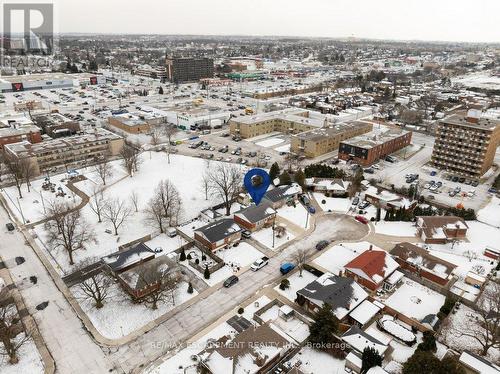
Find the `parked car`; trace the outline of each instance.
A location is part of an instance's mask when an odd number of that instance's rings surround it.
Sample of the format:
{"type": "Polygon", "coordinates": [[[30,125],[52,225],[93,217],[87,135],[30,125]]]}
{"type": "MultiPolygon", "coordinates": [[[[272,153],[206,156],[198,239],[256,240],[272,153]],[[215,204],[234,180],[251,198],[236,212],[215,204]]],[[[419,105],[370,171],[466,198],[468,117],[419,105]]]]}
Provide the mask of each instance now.
{"type": "Polygon", "coordinates": [[[239,278],[237,276],[233,275],[232,275],[224,281],[223,286],[227,288],[231,287],[239,281],[239,278]]]}
{"type": "Polygon", "coordinates": [[[311,205],[307,205],[307,209],[310,214],[315,214],[316,212],[315,208],[311,205]]]}
{"type": "Polygon", "coordinates": [[[459,181],[459,177],[455,176],[453,176],[451,180],[453,181],[451,182],[458,182],[459,181]]]}
{"type": "Polygon", "coordinates": [[[497,189],[493,187],[489,188],[488,191],[489,193],[493,193],[493,194],[497,193],[497,189]]]}
{"type": "Polygon", "coordinates": [[[375,172],[376,171],[372,168],[371,168],[364,169],[364,172],[370,174],[374,174],[375,172]]]}
{"type": "Polygon", "coordinates": [[[250,238],[252,233],[250,233],[252,232],[248,230],[244,230],[243,232],[242,230],[241,236],[245,238],[250,238]]]}
{"type": "Polygon", "coordinates": [[[13,231],[15,230],[15,226],[10,222],[9,221],[6,225],[7,230],[9,231],[13,231]]]}
{"type": "Polygon", "coordinates": [[[310,201],[306,194],[302,194],[300,195],[299,196],[299,200],[305,205],[311,204],[310,203],[310,201]]]}
{"type": "Polygon", "coordinates": [[[253,271],[257,271],[264,267],[264,266],[268,265],[269,261],[268,257],[265,257],[265,256],[255,261],[251,266],[251,270],[253,271]]]}
{"type": "Polygon", "coordinates": [[[464,177],[460,177],[462,178],[459,178],[458,182],[459,180],[459,183],[464,183],[465,182],[465,178],[464,177]]]}
{"type": "Polygon", "coordinates": [[[318,242],[315,247],[317,251],[318,250],[322,250],[328,246],[329,245],[329,241],[327,240],[322,240],[318,242]]]}
{"type": "Polygon", "coordinates": [[[288,273],[294,269],[295,267],[295,265],[291,263],[285,263],[280,266],[280,272],[284,275],[288,273]]]}
{"type": "Polygon", "coordinates": [[[365,217],[360,215],[356,215],[358,216],[355,216],[355,219],[359,222],[363,223],[364,224],[368,224],[369,220],[365,217]]]}
{"type": "Polygon", "coordinates": [[[359,203],[359,199],[360,201],[359,197],[355,196],[357,197],[354,197],[352,201],[352,205],[356,205],[356,207],[359,203]]]}
{"type": "Polygon", "coordinates": [[[475,180],[470,184],[474,187],[477,187],[479,185],[479,181],[475,180]]]}
{"type": "Polygon", "coordinates": [[[362,209],[366,209],[369,205],[370,207],[370,203],[366,201],[362,201],[358,206],[358,208],[362,209]]]}

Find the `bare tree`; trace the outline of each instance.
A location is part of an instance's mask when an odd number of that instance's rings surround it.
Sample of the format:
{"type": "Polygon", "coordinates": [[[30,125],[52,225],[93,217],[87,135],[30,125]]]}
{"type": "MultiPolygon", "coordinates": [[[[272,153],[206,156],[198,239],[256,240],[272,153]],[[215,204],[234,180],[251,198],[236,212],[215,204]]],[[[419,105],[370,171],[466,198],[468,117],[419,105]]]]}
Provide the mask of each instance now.
{"type": "MultiPolygon", "coordinates": [[[[112,286],[112,281],[108,274],[104,272],[97,273],[92,273],[92,275],[76,286],[80,292],[79,299],[92,300],[96,308],[99,309],[104,306],[104,302],[108,297],[111,284],[112,286]]],[[[77,270],[82,270],[98,261],[98,258],[88,258],[77,265],[77,270]]]]}
{"type": "Polygon", "coordinates": [[[168,124],[164,131],[165,135],[167,138],[168,143],[167,148],[167,156],[168,164],[170,164],[170,156],[173,145],[173,139],[174,135],[178,132],[178,130],[176,126],[171,124],[168,124]]]}
{"type": "Polygon", "coordinates": [[[101,223],[102,221],[103,211],[106,205],[107,205],[107,201],[105,197],[102,189],[98,187],[96,187],[92,196],[89,200],[89,206],[92,211],[96,214],[98,218],[98,222],[101,223]]]}
{"type": "Polygon", "coordinates": [[[482,347],[481,355],[486,355],[490,348],[500,348],[500,284],[494,281],[490,281],[476,305],[476,319],[470,320],[463,324],[458,324],[451,328],[453,333],[459,336],[464,336],[474,340],[482,347]]]}
{"type": "Polygon", "coordinates": [[[100,162],[93,167],[95,171],[99,176],[103,183],[103,185],[106,185],[106,180],[112,176],[113,172],[112,165],[111,166],[109,155],[105,155],[100,161],[100,162]]]}
{"type": "Polygon", "coordinates": [[[121,225],[128,219],[132,212],[131,210],[124,201],[118,198],[116,198],[109,201],[105,206],[102,213],[104,218],[112,224],[114,228],[115,235],[118,235],[118,230],[121,225]]]}
{"type": "Polygon", "coordinates": [[[295,262],[297,267],[299,270],[299,277],[302,277],[302,273],[305,265],[307,261],[307,251],[304,249],[299,249],[298,251],[294,253],[292,257],[294,262],[295,262]]]}
{"type": "Polygon", "coordinates": [[[152,126],[150,134],[151,138],[150,144],[153,146],[160,144],[162,136],[164,136],[164,129],[163,125],[154,125],[156,126],[152,126]]]}
{"type": "Polygon", "coordinates": [[[138,212],[139,194],[135,191],[131,191],[133,192],[130,195],[130,199],[133,206],[134,206],[135,212],[138,212]]]}
{"type": "Polygon", "coordinates": [[[129,144],[125,144],[122,149],[120,155],[123,161],[124,166],[131,177],[138,169],[139,162],[139,156],[140,154],[138,149],[134,146],[129,144]]]}
{"type": "Polygon", "coordinates": [[[19,165],[21,169],[21,173],[24,180],[27,186],[28,194],[30,191],[31,183],[31,179],[34,177],[35,173],[35,167],[33,163],[27,158],[19,160],[19,165]]]}
{"type": "Polygon", "coordinates": [[[139,274],[139,279],[145,284],[151,285],[152,284],[158,284],[158,287],[144,298],[145,302],[150,305],[153,310],[157,309],[159,303],[169,301],[175,306],[175,294],[180,278],[177,271],[174,269],[165,269],[164,264],[159,264],[155,269],[148,269],[139,274]]]}
{"type": "Polygon", "coordinates": [[[208,194],[210,190],[210,177],[205,173],[202,177],[201,181],[201,185],[205,195],[205,200],[208,200],[208,194]]]}
{"type": "Polygon", "coordinates": [[[147,219],[146,220],[157,226],[163,234],[166,223],[167,225],[173,226],[177,224],[179,219],[182,208],[182,201],[179,193],[175,186],[168,180],[161,180],[158,184],[146,210],[147,219]]]}
{"type": "Polygon", "coordinates": [[[61,248],[67,252],[69,257],[70,265],[74,265],[73,253],[77,250],[85,248],[85,243],[92,242],[98,243],[94,232],[87,222],[82,218],[79,210],[72,210],[64,203],[55,202],[50,204],[45,216],[47,220],[45,223],[45,229],[48,234],[47,243],[53,249],[59,249],[61,248]]]}
{"type": "Polygon", "coordinates": [[[24,330],[23,325],[20,318],[15,304],[7,303],[6,300],[0,300],[0,340],[3,344],[0,348],[0,356],[8,356],[10,364],[15,364],[19,362],[18,353],[20,349],[26,342],[30,340],[31,336],[29,332],[24,330]],[[21,337],[20,334],[24,334],[21,337]]]}
{"type": "Polygon", "coordinates": [[[211,192],[222,199],[226,209],[226,216],[230,215],[231,204],[237,196],[242,191],[243,176],[238,166],[227,163],[218,163],[208,170],[206,175],[209,180],[209,188],[211,192]]]}
{"type": "Polygon", "coordinates": [[[6,172],[13,181],[18,191],[19,198],[23,198],[22,197],[21,187],[24,179],[22,163],[22,159],[19,159],[15,157],[5,157],[4,161],[6,172]]]}

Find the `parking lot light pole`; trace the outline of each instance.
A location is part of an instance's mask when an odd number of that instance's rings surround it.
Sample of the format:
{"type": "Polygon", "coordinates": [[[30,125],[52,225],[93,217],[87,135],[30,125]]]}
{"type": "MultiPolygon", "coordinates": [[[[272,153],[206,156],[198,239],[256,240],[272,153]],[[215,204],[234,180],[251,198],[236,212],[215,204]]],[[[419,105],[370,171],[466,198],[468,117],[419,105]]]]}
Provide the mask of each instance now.
{"type": "Polygon", "coordinates": [[[272,245],[273,250],[275,246],[275,229],[276,213],[274,216],[272,230],[272,240],[273,238],[272,245]]]}

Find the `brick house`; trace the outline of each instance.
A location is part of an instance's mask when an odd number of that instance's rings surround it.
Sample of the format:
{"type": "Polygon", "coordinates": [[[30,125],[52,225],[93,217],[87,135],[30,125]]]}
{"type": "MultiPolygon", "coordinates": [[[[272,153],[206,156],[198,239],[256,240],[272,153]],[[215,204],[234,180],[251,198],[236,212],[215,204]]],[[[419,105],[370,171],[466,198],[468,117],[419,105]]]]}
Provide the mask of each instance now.
{"type": "Polygon", "coordinates": [[[228,246],[241,239],[241,227],[231,218],[224,218],[210,223],[195,230],[194,235],[195,242],[204,247],[212,251],[228,246]]]}
{"type": "Polygon", "coordinates": [[[306,184],[307,188],[315,192],[320,192],[325,194],[325,196],[332,197],[341,197],[346,196],[350,182],[349,181],[345,181],[339,178],[306,178],[306,184]]]}
{"type": "Polygon", "coordinates": [[[107,256],[102,257],[101,260],[112,274],[116,276],[118,274],[134,267],[141,263],[147,262],[155,258],[155,252],[143,243],[139,243],[124,250],[115,252],[107,256]]]}
{"type": "Polygon", "coordinates": [[[244,228],[253,232],[262,228],[271,226],[276,216],[276,211],[271,207],[269,203],[264,203],[264,202],[257,206],[252,205],[235,213],[234,216],[234,221],[240,226],[244,228]]]}
{"type": "Polygon", "coordinates": [[[302,188],[298,184],[294,183],[291,185],[285,185],[276,187],[266,192],[263,198],[262,202],[267,202],[274,209],[281,207],[289,201],[295,201],[298,199],[298,195],[302,192],[302,188]]]}
{"type": "Polygon", "coordinates": [[[441,259],[431,254],[425,249],[410,243],[405,242],[397,244],[391,252],[392,255],[399,264],[401,268],[414,274],[438,284],[445,287],[453,277],[453,272],[456,267],[456,265],[441,259]]]}
{"type": "Polygon", "coordinates": [[[465,239],[467,234],[468,226],[462,218],[454,216],[419,216],[416,221],[417,233],[425,243],[434,244],[444,244],[451,241],[465,239]]]}
{"type": "Polygon", "coordinates": [[[386,282],[386,280],[390,278],[392,274],[396,272],[399,266],[397,262],[386,252],[382,250],[374,250],[370,249],[362,253],[345,265],[345,275],[352,278],[358,283],[370,290],[374,291],[382,287],[387,290],[391,290],[394,286],[394,282],[386,282]]]}

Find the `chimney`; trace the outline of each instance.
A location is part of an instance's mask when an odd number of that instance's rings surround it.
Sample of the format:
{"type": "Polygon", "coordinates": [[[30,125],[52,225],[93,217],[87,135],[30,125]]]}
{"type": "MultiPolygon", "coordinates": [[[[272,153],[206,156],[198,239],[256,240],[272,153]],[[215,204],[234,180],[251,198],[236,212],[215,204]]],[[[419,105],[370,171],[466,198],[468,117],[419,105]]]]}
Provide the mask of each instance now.
{"type": "Polygon", "coordinates": [[[371,244],[370,243],[369,250],[370,252],[373,248],[373,245],[371,244]]]}

